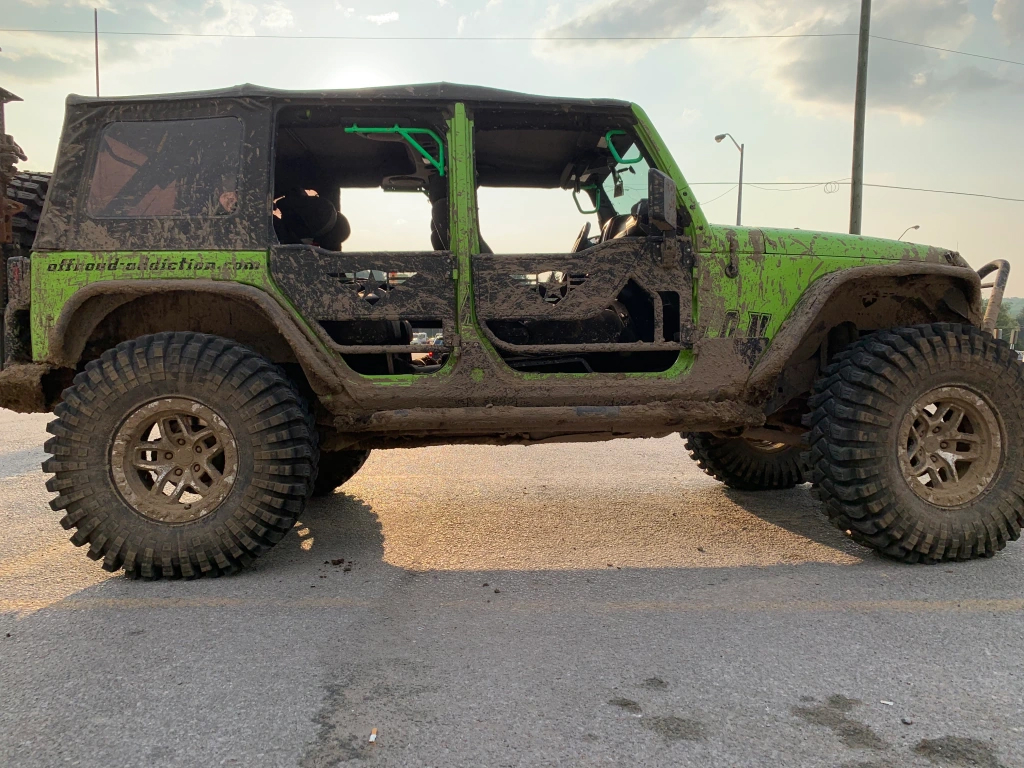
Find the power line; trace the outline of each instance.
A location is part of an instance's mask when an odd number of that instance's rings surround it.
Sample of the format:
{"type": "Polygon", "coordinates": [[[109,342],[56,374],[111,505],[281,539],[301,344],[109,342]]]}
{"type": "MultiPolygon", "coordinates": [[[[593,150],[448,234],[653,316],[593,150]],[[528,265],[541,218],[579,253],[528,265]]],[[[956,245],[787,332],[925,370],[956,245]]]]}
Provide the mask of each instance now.
{"type": "Polygon", "coordinates": [[[729,194],[739,186],[733,183],[733,186],[725,192],[718,196],[709,200],[699,202],[700,206],[704,206],[714,202],[729,194]]]}
{"type": "MultiPolygon", "coordinates": [[[[171,37],[256,39],[337,40],[356,41],[360,40],[403,41],[487,41],[491,42],[512,41],[581,41],[588,42],[617,41],[634,42],[657,41],[719,40],[772,39],[856,37],[856,33],[804,33],[743,35],[637,36],[439,36],[374,36],[352,35],[307,35],[264,33],[245,34],[231,33],[206,33],[139,31],[104,31],[104,35],[171,37]]],[[[0,32],[11,33],[66,34],[93,34],[89,30],[59,30],[24,28],[0,29],[0,32]]]]}
{"type": "Polygon", "coordinates": [[[748,183],[747,185],[763,191],[778,192],[797,192],[821,187],[823,186],[828,187],[831,185],[837,186],[842,183],[849,183],[849,178],[842,180],[835,180],[823,183],[815,183],[797,187],[792,189],[774,189],[766,185],[748,183]]]}
{"type": "Polygon", "coordinates": [[[876,35],[870,35],[871,39],[912,46],[930,50],[987,60],[995,62],[1006,63],[1020,66],[1024,66],[1024,62],[995,57],[974,53],[945,48],[936,46],[902,40],[876,35]]]}
{"type": "Polygon", "coordinates": [[[1024,203],[1024,198],[1016,198],[986,194],[922,188],[906,187],[893,185],[871,184],[863,185],[867,187],[886,189],[920,192],[958,196],[987,199],[1012,202],[1020,202],[1024,203]]]}
{"type": "MultiPolygon", "coordinates": [[[[485,42],[638,42],[755,40],[776,39],[804,39],[858,37],[855,32],[728,35],[620,36],[455,36],[448,35],[430,36],[393,35],[389,36],[339,35],[310,35],[259,33],[250,34],[140,31],[114,31],[103,31],[102,35],[187,38],[261,39],[280,40],[319,40],[370,41],[485,42]]],[[[946,53],[1019,66],[1024,66],[1024,62],[871,34],[871,39],[946,53]]],[[[1,28],[0,33],[12,33],[65,35],[94,34],[89,30],[24,28],[1,28]]]]}
{"type": "MultiPolygon", "coordinates": [[[[1009,197],[989,194],[893,185],[864,183],[864,187],[936,194],[977,198],[1001,201],[1024,203],[1024,198],[1009,197]]],[[[848,185],[852,182],[848,180],[834,180],[826,182],[759,182],[755,183],[745,182],[745,186],[749,186],[757,188],[776,186],[795,186],[799,189],[779,190],[767,189],[763,191],[788,192],[793,192],[831,185],[848,185]]],[[[727,186],[735,182],[688,182],[689,186],[727,186]]]]}

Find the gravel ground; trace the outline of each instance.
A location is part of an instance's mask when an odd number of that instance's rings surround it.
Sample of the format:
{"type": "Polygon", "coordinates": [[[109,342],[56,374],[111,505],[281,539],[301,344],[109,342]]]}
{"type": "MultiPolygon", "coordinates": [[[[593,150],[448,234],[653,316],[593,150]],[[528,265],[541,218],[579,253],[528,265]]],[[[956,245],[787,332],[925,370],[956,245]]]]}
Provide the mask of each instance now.
{"type": "Polygon", "coordinates": [[[953,766],[1024,767],[1024,688],[1019,656],[1024,636],[1024,547],[1014,544],[994,559],[953,566],[913,567],[885,561],[854,545],[825,522],[808,488],[761,494],[732,492],[701,474],[677,439],[510,448],[454,447],[376,453],[341,493],[312,502],[291,536],[239,577],[149,584],[106,573],[66,540],[38,469],[47,417],[0,413],[0,631],[0,765],[19,766],[409,766],[836,766],[858,768],[953,766]]]}

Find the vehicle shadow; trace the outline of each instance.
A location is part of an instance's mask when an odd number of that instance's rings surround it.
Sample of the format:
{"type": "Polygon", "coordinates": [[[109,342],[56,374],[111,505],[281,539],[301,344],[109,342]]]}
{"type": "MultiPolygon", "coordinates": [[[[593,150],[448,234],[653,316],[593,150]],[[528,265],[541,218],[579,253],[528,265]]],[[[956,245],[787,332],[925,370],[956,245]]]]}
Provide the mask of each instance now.
{"type": "Polygon", "coordinates": [[[870,551],[856,544],[828,520],[810,484],[804,484],[788,490],[751,492],[722,487],[722,494],[738,507],[765,522],[820,544],[864,558],[872,555],[870,551]]]}

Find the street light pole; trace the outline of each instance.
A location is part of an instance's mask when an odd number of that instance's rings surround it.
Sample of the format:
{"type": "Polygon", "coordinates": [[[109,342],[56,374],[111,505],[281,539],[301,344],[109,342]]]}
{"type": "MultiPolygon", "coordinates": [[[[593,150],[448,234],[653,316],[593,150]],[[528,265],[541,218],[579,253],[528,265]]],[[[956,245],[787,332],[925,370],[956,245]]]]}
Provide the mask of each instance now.
{"type": "Polygon", "coordinates": [[[732,141],[740,153],[739,179],[738,190],[737,217],[736,226],[742,226],[742,206],[743,184],[744,165],[745,153],[745,144],[740,144],[728,133],[724,133],[716,136],[715,141],[720,144],[727,136],[732,141]]]}
{"type": "Polygon", "coordinates": [[[740,162],[739,173],[738,194],[737,217],[736,225],[741,227],[742,221],[743,182],[745,145],[741,144],[739,148],[740,150],[740,162]]]}
{"type": "Polygon", "coordinates": [[[869,43],[870,35],[871,0],[862,0],[861,10],[855,104],[854,142],[851,193],[850,234],[861,235],[862,224],[863,202],[864,152],[869,43]]]}

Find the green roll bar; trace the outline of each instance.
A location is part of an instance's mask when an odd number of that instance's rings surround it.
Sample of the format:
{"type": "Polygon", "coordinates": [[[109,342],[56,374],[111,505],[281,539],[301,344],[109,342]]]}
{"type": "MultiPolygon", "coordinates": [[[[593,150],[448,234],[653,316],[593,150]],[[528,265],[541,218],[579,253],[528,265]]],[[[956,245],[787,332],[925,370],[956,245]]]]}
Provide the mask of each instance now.
{"type": "Polygon", "coordinates": [[[582,214],[587,215],[598,213],[602,200],[602,189],[596,185],[587,185],[573,191],[573,199],[579,212],[582,214]],[[578,195],[581,190],[596,190],[596,199],[594,209],[588,211],[583,209],[578,198],[578,195]]]}
{"type": "Polygon", "coordinates": [[[635,158],[624,158],[620,156],[612,140],[612,136],[623,135],[628,135],[626,131],[622,130],[609,130],[604,137],[610,151],[617,163],[629,165],[639,163],[643,158],[642,152],[638,154],[635,158]]]}
{"type": "Polygon", "coordinates": [[[434,130],[423,128],[409,128],[396,125],[392,127],[360,127],[356,124],[344,129],[345,133],[362,135],[371,134],[396,134],[401,136],[431,164],[441,176],[445,176],[445,168],[444,145],[439,135],[434,130]],[[434,158],[413,136],[426,134],[438,144],[438,157],[434,158]]]}

